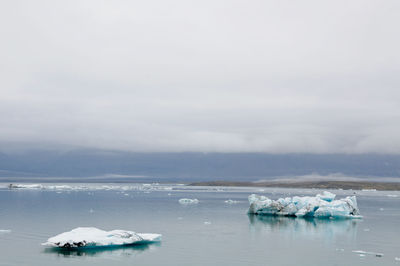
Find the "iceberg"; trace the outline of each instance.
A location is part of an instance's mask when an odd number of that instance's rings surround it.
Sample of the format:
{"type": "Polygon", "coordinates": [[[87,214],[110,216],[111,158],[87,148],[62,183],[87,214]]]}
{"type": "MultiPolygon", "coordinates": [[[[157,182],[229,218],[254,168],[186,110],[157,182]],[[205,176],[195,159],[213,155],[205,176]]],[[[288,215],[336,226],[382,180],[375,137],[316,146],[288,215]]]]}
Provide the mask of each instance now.
{"type": "Polygon", "coordinates": [[[65,232],[50,238],[44,243],[41,244],[48,247],[71,248],[94,247],[105,247],[138,244],[147,244],[161,241],[161,234],[136,233],[131,231],[119,230],[106,231],[93,227],[79,227],[67,232],[65,232]]]}
{"type": "Polygon", "coordinates": [[[332,218],[361,218],[357,203],[355,196],[349,196],[345,198],[337,200],[334,200],[335,194],[329,192],[325,192],[314,197],[304,196],[306,197],[289,197],[272,200],[264,196],[252,194],[248,198],[250,205],[248,212],[249,214],[264,215],[291,216],[298,217],[332,218]]]}
{"type": "Polygon", "coordinates": [[[199,200],[198,199],[194,199],[182,198],[183,199],[179,199],[179,203],[182,204],[195,204],[199,203],[199,200]]]}

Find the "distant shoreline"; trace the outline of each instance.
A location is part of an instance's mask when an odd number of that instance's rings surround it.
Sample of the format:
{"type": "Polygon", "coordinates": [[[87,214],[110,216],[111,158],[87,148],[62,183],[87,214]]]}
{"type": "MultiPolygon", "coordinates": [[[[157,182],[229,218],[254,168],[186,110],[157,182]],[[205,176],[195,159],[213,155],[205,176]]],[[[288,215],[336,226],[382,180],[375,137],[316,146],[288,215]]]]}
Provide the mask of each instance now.
{"type": "Polygon", "coordinates": [[[381,190],[400,191],[400,183],[392,182],[381,182],[359,181],[277,181],[255,182],[243,182],[221,181],[212,181],[208,182],[195,182],[188,185],[195,186],[215,186],[246,187],[266,187],[289,188],[307,188],[324,189],[363,190],[381,190]]]}

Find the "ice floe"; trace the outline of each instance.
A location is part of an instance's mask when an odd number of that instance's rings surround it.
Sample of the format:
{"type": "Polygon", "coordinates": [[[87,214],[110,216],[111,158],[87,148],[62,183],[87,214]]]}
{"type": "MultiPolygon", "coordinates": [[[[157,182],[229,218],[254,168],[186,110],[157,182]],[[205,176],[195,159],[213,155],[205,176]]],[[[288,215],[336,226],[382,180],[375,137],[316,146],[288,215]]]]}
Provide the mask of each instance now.
{"type": "Polygon", "coordinates": [[[43,189],[43,185],[39,184],[10,184],[9,187],[11,189],[43,189]]]}
{"type": "Polygon", "coordinates": [[[351,252],[359,254],[360,256],[365,255],[363,256],[368,255],[372,255],[378,257],[383,257],[384,255],[383,253],[371,252],[369,252],[361,250],[354,250],[351,252]]]}
{"type": "Polygon", "coordinates": [[[237,201],[229,199],[230,200],[225,200],[224,202],[228,204],[235,204],[240,202],[238,201],[237,201]]]}
{"type": "Polygon", "coordinates": [[[304,196],[306,197],[297,197],[299,196],[292,197],[280,198],[277,200],[272,200],[266,197],[253,194],[248,197],[250,205],[248,212],[249,214],[270,215],[305,217],[328,218],[361,218],[357,204],[356,198],[355,196],[351,196],[337,200],[333,200],[335,196],[333,193],[325,192],[314,197],[304,196]]]}
{"type": "Polygon", "coordinates": [[[99,247],[114,246],[138,244],[144,244],[161,241],[161,234],[150,234],[136,233],[131,231],[119,230],[106,231],[93,227],[79,227],[67,232],[65,232],[50,238],[44,243],[42,245],[51,247],[70,248],[93,247],[99,247]]]}
{"type": "Polygon", "coordinates": [[[11,230],[5,229],[0,229],[0,234],[4,234],[11,233],[11,230]]]}
{"type": "Polygon", "coordinates": [[[181,198],[183,199],[179,199],[179,203],[182,204],[198,204],[199,202],[199,200],[197,199],[181,198]]]}

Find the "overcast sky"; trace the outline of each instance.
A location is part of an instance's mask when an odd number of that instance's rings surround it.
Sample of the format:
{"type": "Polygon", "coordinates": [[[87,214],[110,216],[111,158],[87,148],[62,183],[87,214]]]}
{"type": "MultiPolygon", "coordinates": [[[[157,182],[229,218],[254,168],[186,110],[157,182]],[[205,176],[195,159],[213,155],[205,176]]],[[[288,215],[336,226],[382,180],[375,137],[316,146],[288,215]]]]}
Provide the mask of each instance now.
{"type": "Polygon", "coordinates": [[[109,1],[94,0],[42,1],[25,1],[9,0],[0,3],[0,142],[5,146],[11,143],[29,143],[38,145],[84,147],[137,151],[267,152],[275,153],[298,152],[325,153],[400,153],[400,0],[337,0],[333,1],[255,0],[212,0],[190,1],[185,0],[109,1]]]}

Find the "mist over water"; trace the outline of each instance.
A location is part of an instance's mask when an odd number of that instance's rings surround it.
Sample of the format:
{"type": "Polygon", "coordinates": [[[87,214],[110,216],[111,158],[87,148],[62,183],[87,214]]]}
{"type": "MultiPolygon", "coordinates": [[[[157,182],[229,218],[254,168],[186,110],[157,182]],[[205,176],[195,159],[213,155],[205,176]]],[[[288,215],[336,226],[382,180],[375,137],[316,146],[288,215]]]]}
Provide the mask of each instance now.
{"type": "Polygon", "coordinates": [[[400,156],[396,155],[372,154],[280,154],[254,153],[141,153],[83,149],[70,151],[34,150],[29,152],[11,153],[0,152],[0,181],[7,182],[25,181],[38,182],[186,182],[223,180],[234,181],[252,181],[299,177],[326,180],[336,179],[341,180],[355,178],[364,178],[379,181],[383,178],[400,178],[400,156]]]}

